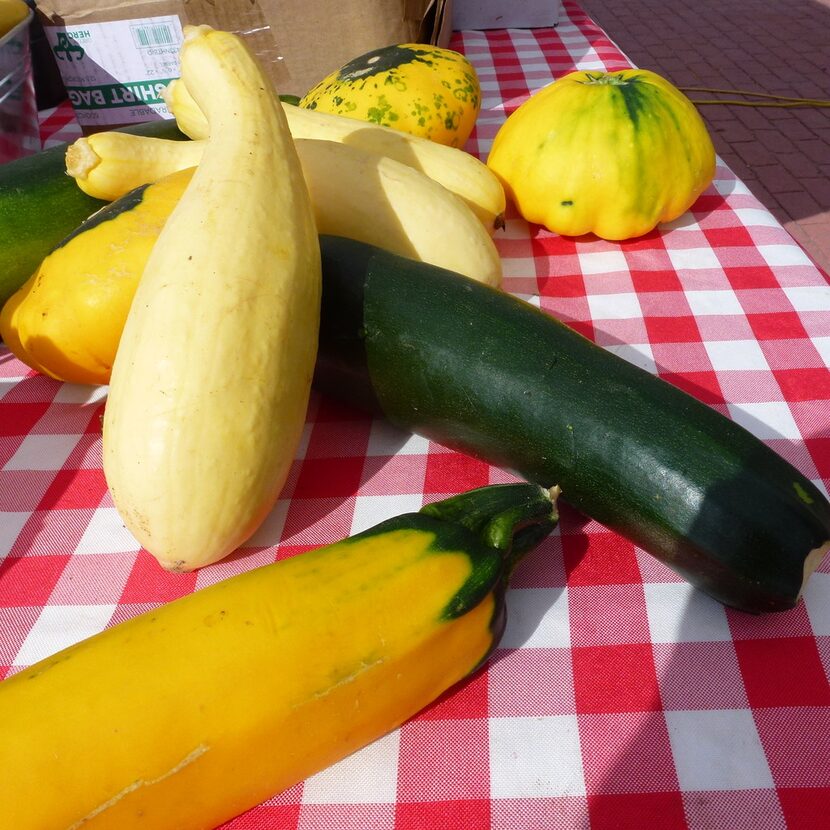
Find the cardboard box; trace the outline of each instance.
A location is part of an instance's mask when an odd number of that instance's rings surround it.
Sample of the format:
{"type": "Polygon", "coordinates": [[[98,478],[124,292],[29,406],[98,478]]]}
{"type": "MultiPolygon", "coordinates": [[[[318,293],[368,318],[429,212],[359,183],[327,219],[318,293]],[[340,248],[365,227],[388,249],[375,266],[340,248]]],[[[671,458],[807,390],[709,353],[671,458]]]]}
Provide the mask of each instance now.
{"type": "Polygon", "coordinates": [[[534,28],[552,26],[558,22],[561,5],[560,0],[501,0],[453,0],[452,17],[452,28],[456,30],[469,29],[520,28],[534,28]]]}
{"type": "Polygon", "coordinates": [[[80,125],[85,133],[171,116],[159,93],[179,72],[178,54],[184,23],[205,24],[240,34],[264,64],[279,93],[300,95],[333,70],[366,51],[395,43],[412,42],[447,44],[451,33],[451,0],[263,0],[137,0],[126,5],[122,0],[38,0],[38,12],[80,125]]]}

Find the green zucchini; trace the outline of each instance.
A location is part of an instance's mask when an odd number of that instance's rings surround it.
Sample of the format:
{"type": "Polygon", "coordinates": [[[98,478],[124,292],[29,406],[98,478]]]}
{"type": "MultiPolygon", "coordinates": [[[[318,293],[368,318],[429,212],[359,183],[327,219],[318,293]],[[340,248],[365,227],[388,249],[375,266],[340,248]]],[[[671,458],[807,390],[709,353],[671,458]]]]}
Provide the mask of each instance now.
{"type": "MultiPolygon", "coordinates": [[[[0,307],[29,278],[49,251],[105,203],[83,193],[65,171],[65,155],[68,144],[61,144],[33,155],[0,165],[0,307]]],[[[172,120],[159,120],[122,129],[127,132],[169,139],[185,139],[172,120]]]]}
{"type": "Polygon", "coordinates": [[[315,382],[317,389],[383,414],[396,425],[515,472],[544,486],[559,484],[565,501],[651,553],[694,585],[726,605],[753,613],[788,609],[796,605],[806,580],[830,547],[830,504],[814,484],[748,431],[680,389],[610,353],[528,303],[455,274],[344,239],[321,236],[324,282],[320,346],[315,382]]]}

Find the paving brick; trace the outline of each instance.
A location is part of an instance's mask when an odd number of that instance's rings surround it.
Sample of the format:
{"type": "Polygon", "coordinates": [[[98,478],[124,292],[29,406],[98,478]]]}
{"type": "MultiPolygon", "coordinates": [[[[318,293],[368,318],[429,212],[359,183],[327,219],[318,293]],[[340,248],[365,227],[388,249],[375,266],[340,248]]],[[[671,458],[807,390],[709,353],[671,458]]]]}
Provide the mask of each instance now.
{"type": "Polygon", "coordinates": [[[827,160],[830,149],[823,141],[817,139],[807,139],[796,143],[797,149],[807,157],[818,163],[820,163],[827,160]]]}
{"type": "Polygon", "coordinates": [[[830,238],[825,231],[824,234],[818,226],[800,223],[795,223],[798,236],[790,230],[790,232],[797,240],[813,257],[817,264],[824,268],[824,270],[830,272],[830,238]]]}
{"type": "Polygon", "coordinates": [[[743,179],[750,191],[764,206],[768,207],[772,204],[778,205],[777,201],[773,195],[767,190],[763,183],[757,180],[753,180],[743,179]]]}
{"type": "Polygon", "coordinates": [[[754,83],[752,91],[757,91],[761,92],[766,91],[758,84],[758,77],[767,73],[769,68],[769,63],[765,60],[760,60],[754,57],[746,57],[740,61],[740,66],[744,73],[750,77],[747,79],[754,83]]]}
{"type": "Polygon", "coordinates": [[[736,175],[740,179],[745,180],[748,178],[761,180],[758,171],[746,164],[741,157],[737,155],[730,149],[729,151],[724,151],[721,156],[725,162],[736,175]]]}
{"type": "Polygon", "coordinates": [[[763,175],[763,181],[765,185],[772,193],[795,192],[803,189],[798,179],[790,173],[781,165],[774,165],[765,169],[763,175]]]}
{"type": "Polygon", "coordinates": [[[818,176],[814,178],[805,178],[801,179],[801,184],[822,206],[826,210],[830,211],[830,179],[822,176],[818,176]]]}
{"type": "Polygon", "coordinates": [[[822,99],[827,98],[827,87],[826,83],[821,83],[809,75],[802,75],[793,86],[797,91],[793,94],[798,97],[817,99],[822,99]]]}
{"type": "MultiPolygon", "coordinates": [[[[778,154],[772,150],[768,149],[761,140],[757,139],[747,142],[733,143],[734,150],[752,167],[778,164],[778,154]]],[[[763,131],[758,131],[755,136],[759,135],[763,131]]]]}
{"type": "Polygon", "coordinates": [[[787,131],[777,128],[771,126],[771,129],[760,130],[756,131],[755,135],[759,142],[769,151],[777,155],[793,151],[793,141],[787,131]]]}
{"type": "MultiPolygon", "coordinates": [[[[737,120],[735,114],[734,108],[728,106],[714,105],[701,105],[699,108],[706,120],[714,124],[720,124],[724,122],[737,120]]],[[[703,93],[698,93],[695,97],[702,97],[703,93]]],[[[738,121],[744,126],[742,122],[738,121]]]]}
{"type": "Polygon", "coordinates": [[[769,119],[766,113],[759,108],[738,106],[734,108],[738,118],[744,125],[753,130],[763,129],[767,127],[769,123],[769,119]]]}
{"type": "Polygon", "coordinates": [[[808,216],[798,218],[799,223],[808,228],[812,228],[816,226],[815,231],[822,231],[822,236],[830,236],[827,232],[827,228],[830,227],[830,212],[826,211],[821,212],[808,216]]]}
{"type": "Polygon", "coordinates": [[[755,138],[753,132],[749,130],[740,122],[734,118],[729,118],[719,122],[716,126],[716,130],[721,133],[731,142],[742,142],[751,141],[755,138]]]}
{"type": "MultiPolygon", "coordinates": [[[[789,141],[793,142],[810,138],[817,137],[817,132],[806,127],[802,121],[793,110],[779,110],[780,116],[777,120],[776,127],[779,131],[784,133],[789,141]]],[[[830,146],[830,127],[828,127],[828,134],[825,139],[830,146]]]]}
{"type": "Polygon", "coordinates": [[[778,162],[790,173],[794,176],[800,179],[810,179],[821,175],[820,168],[816,163],[799,152],[797,147],[793,144],[788,152],[781,153],[778,158],[778,162]]]}
{"type": "Polygon", "coordinates": [[[799,110],[802,115],[802,119],[805,125],[814,129],[826,129],[830,123],[830,110],[823,108],[810,108],[806,107],[799,110]]]}
{"type": "Polygon", "coordinates": [[[830,282],[830,240],[826,235],[820,238],[812,237],[809,250],[812,254],[815,261],[823,269],[830,282]]]}
{"type": "MultiPolygon", "coordinates": [[[[781,131],[789,130],[789,126],[797,121],[797,116],[793,115],[798,111],[794,108],[780,107],[765,107],[764,111],[770,123],[781,131]]],[[[809,129],[803,137],[809,137],[813,134],[809,129]]]]}
{"type": "Polygon", "coordinates": [[[802,190],[775,194],[778,202],[793,219],[800,219],[810,217],[814,217],[822,213],[820,205],[812,195],[802,190]]]}

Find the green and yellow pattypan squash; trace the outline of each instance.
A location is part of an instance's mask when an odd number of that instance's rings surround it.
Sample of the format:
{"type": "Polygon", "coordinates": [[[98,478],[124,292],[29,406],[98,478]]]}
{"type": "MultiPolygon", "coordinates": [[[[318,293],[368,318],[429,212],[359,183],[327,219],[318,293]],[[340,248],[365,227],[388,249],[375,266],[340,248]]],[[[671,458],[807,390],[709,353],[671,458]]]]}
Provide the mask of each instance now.
{"type": "Polygon", "coordinates": [[[714,178],[715,152],[707,128],[693,103],[667,80],[648,70],[631,69],[609,73],[585,71],[570,73],[533,95],[504,121],[495,138],[486,164],[498,175],[521,215],[530,222],[541,224],[556,233],[571,236],[593,233],[608,240],[622,240],[646,234],[661,222],[670,221],[685,213],[714,178]]]}
{"type": "Polygon", "coordinates": [[[438,143],[462,148],[471,133],[479,112],[481,97],[479,81],[475,69],[465,57],[456,51],[424,44],[398,44],[370,51],[352,60],[322,80],[301,98],[299,107],[370,122],[433,140],[438,143]]]}
{"type": "Polygon", "coordinates": [[[51,251],[29,280],[0,309],[0,336],[13,354],[36,371],[66,382],[95,385],[108,384],[119,341],[141,274],[161,231],[192,177],[193,168],[174,173],[155,183],[140,187],[95,213],[51,251]]]}

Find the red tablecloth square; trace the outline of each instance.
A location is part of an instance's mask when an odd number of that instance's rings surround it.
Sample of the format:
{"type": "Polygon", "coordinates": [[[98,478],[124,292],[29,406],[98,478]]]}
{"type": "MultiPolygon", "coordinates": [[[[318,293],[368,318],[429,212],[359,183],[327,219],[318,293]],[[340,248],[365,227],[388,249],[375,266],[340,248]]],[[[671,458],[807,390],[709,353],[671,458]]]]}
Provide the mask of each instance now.
{"type": "Polygon", "coordinates": [[[588,796],[588,804],[591,830],[642,830],[646,827],[660,828],[660,830],[685,830],[688,826],[685,819],[683,800],[679,793],[673,792],[663,793],[642,793],[600,794],[588,796]]]}
{"type": "Polygon", "coordinates": [[[788,830],[815,830],[825,823],[830,812],[830,791],[826,788],[805,788],[778,787],[777,793],[781,806],[788,830]]]}
{"type": "Polygon", "coordinates": [[[20,557],[8,556],[0,564],[0,595],[3,599],[3,604],[8,607],[35,606],[42,606],[46,604],[54,587],[71,558],[64,554],[49,555],[20,557]]]}
{"type": "Polygon", "coordinates": [[[813,637],[789,637],[791,638],[738,640],[734,643],[749,702],[753,708],[770,707],[830,707],[830,686],[813,637]]]}
{"type": "MultiPolygon", "coordinates": [[[[659,711],[661,703],[651,643],[630,643],[608,646],[573,647],[574,684],[577,712],[590,714],[659,711]]],[[[613,613],[613,609],[604,609],[604,613],[613,613]]]]}
{"type": "Polygon", "coordinates": [[[120,602],[128,604],[160,603],[172,601],[180,597],[193,592],[196,586],[197,576],[195,572],[185,574],[173,573],[162,569],[154,557],[146,551],[141,551],[137,556],[129,577],[122,591],[120,602]]]}
{"type": "Polygon", "coordinates": [[[102,469],[60,469],[38,505],[38,510],[53,510],[87,508],[94,509],[100,505],[107,495],[107,486],[102,469]]]}

